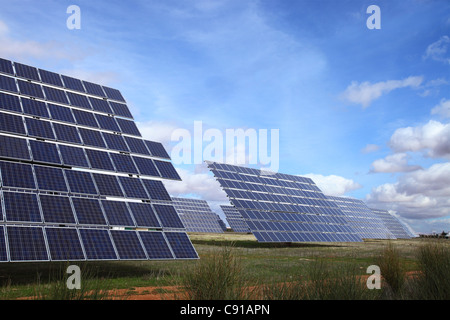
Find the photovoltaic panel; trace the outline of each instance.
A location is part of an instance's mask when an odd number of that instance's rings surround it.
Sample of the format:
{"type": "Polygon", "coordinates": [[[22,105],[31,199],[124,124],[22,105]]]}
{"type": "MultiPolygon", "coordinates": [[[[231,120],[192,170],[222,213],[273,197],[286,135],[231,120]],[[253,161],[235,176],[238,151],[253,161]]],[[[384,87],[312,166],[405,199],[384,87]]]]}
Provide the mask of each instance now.
{"type": "Polygon", "coordinates": [[[37,198],[37,194],[31,193],[5,192],[7,191],[3,192],[5,211],[5,217],[7,222],[42,222],[37,198]]]}
{"type": "Polygon", "coordinates": [[[1,75],[0,76],[0,89],[11,92],[18,93],[18,89],[15,81],[14,78],[8,77],[1,75]]]}
{"type": "Polygon", "coordinates": [[[64,145],[59,145],[59,149],[61,156],[62,159],[62,163],[67,166],[71,166],[85,168],[90,168],[87,158],[85,154],[84,149],[81,148],[64,145]]]}
{"type": "Polygon", "coordinates": [[[165,232],[165,235],[176,257],[180,259],[197,259],[198,256],[191,242],[186,233],[176,232],[165,232]]]}
{"type": "Polygon", "coordinates": [[[113,131],[118,132],[120,132],[120,129],[114,117],[110,116],[103,115],[97,114],[96,117],[97,120],[101,129],[113,131]]]}
{"type": "Polygon", "coordinates": [[[162,228],[154,212],[151,204],[147,203],[129,202],[128,205],[130,209],[138,227],[157,228],[162,228]]]}
{"type": "Polygon", "coordinates": [[[120,176],[119,179],[126,196],[126,197],[131,198],[144,199],[148,199],[148,196],[142,184],[140,179],[129,177],[120,176]]]}
{"type": "Polygon", "coordinates": [[[151,259],[173,259],[173,256],[167,243],[163,235],[164,234],[160,232],[138,231],[138,233],[141,239],[145,249],[150,260],[151,259]]]}
{"type": "Polygon", "coordinates": [[[70,108],[52,104],[47,104],[49,110],[51,114],[52,119],[76,124],[76,121],[74,117],[70,108]]]}
{"type": "Polygon", "coordinates": [[[181,180],[176,170],[171,162],[160,161],[158,160],[154,160],[154,162],[157,168],[161,175],[161,177],[169,179],[177,180],[181,180]]]}
{"type": "Polygon", "coordinates": [[[116,118],[118,124],[121,130],[121,132],[128,134],[137,136],[141,136],[141,134],[134,121],[129,120],[120,118],[116,118]]]}
{"type": "Polygon", "coordinates": [[[223,233],[223,229],[219,224],[217,216],[211,209],[206,201],[197,199],[193,199],[173,197],[172,200],[175,208],[187,232],[195,232],[218,233],[223,233]]]}
{"type": "Polygon", "coordinates": [[[65,180],[62,168],[35,165],[34,168],[37,184],[39,190],[54,191],[63,192],[68,192],[68,189],[65,180]]]}
{"type": "Polygon", "coordinates": [[[134,227],[135,224],[130,214],[127,206],[125,202],[108,200],[102,200],[101,202],[104,209],[105,214],[110,226],[134,227]]]}
{"type": "Polygon", "coordinates": [[[122,117],[134,119],[127,105],[125,104],[113,102],[111,100],[110,105],[114,114],[115,114],[122,117]]]}
{"type": "Polygon", "coordinates": [[[93,113],[75,109],[72,110],[74,117],[75,115],[76,120],[79,125],[83,125],[95,128],[99,127],[95,117],[93,113]]]}
{"type": "Polygon", "coordinates": [[[237,166],[211,162],[207,162],[208,166],[215,176],[230,199],[231,204],[237,209],[258,241],[267,242],[344,242],[361,241],[361,239],[344,219],[344,214],[334,202],[329,201],[311,179],[307,178],[278,173],[268,174],[260,170],[237,166]]]}
{"type": "Polygon", "coordinates": [[[45,70],[39,69],[39,72],[42,82],[60,87],[63,87],[63,84],[60,75],[56,73],[45,70]]]}
{"type": "Polygon", "coordinates": [[[8,226],[6,228],[10,257],[10,261],[48,261],[49,259],[42,227],[9,226],[8,226]]]}
{"type": "Polygon", "coordinates": [[[117,153],[110,153],[110,156],[113,162],[117,172],[132,174],[137,174],[139,173],[133,161],[133,159],[130,155],[117,153]]]}
{"type": "Polygon", "coordinates": [[[116,253],[108,230],[103,229],[86,229],[80,228],[79,230],[84,249],[85,249],[86,257],[89,260],[117,260],[118,258],[116,253]]]}
{"type": "Polygon", "coordinates": [[[62,77],[64,84],[66,88],[81,92],[85,92],[83,85],[81,80],[64,75],[62,75],[62,77]]]}
{"type": "Polygon", "coordinates": [[[150,155],[150,153],[146,147],[145,143],[144,142],[141,138],[137,138],[129,137],[125,136],[127,137],[124,137],[127,144],[131,152],[146,155],[150,155]]]}
{"type": "Polygon", "coordinates": [[[50,257],[52,261],[69,261],[86,260],[84,255],[77,229],[73,228],[62,228],[46,227],[45,230],[46,237],[48,244],[49,249],[50,257]]]}
{"type": "Polygon", "coordinates": [[[238,210],[237,210],[232,206],[227,206],[224,205],[220,206],[226,217],[227,221],[229,224],[231,229],[235,232],[239,232],[246,233],[250,232],[250,230],[247,224],[238,210]]]}
{"type": "Polygon", "coordinates": [[[21,116],[9,114],[1,112],[0,113],[0,131],[17,134],[24,135],[26,134],[25,127],[23,120],[21,116]]]}
{"type": "Polygon", "coordinates": [[[1,58],[0,59],[0,72],[5,73],[12,75],[14,75],[13,67],[12,66],[12,62],[8,60],[1,58]]]}
{"type": "Polygon", "coordinates": [[[28,146],[26,139],[18,138],[13,137],[9,136],[0,135],[0,158],[7,158],[23,160],[31,160],[31,158],[28,146]]]}
{"type": "Polygon", "coordinates": [[[0,93],[0,108],[6,110],[21,113],[22,111],[19,98],[16,96],[4,93],[0,93]]]}
{"type": "Polygon", "coordinates": [[[26,114],[44,118],[50,118],[49,112],[48,112],[46,104],[44,102],[26,98],[22,97],[21,100],[24,114],[26,114]]]}
{"type": "Polygon", "coordinates": [[[103,132],[102,134],[108,148],[114,150],[125,152],[129,152],[130,151],[125,141],[123,136],[119,134],[110,133],[106,132],[103,132]]]}
{"type": "Polygon", "coordinates": [[[10,162],[0,161],[0,169],[2,181],[2,186],[5,187],[21,188],[28,189],[36,189],[32,168],[31,164],[26,164],[10,162]]]}
{"type": "Polygon", "coordinates": [[[72,224],[76,223],[69,196],[60,196],[40,194],[39,198],[42,210],[44,221],[47,223],[72,224]]]}
{"type": "Polygon", "coordinates": [[[185,228],[174,207],[173,206],[154,204],[154,208],[159,219],[161,221],[162,227],[169,228],[178,228],[183,229],[185,228]]]}
{"type": "Polygon", "coordinates": [[[123,231],[111,230],[111,234],[120,259],[127,260],[143,260],[147,258],[138,237],[136,231],[123,231]]]}
{"type": "Polygon", "coordinates": [[[56,140],[64,142],[68,142],[78,144],[82,144],[81,138],[76,127],[58,123],[54,123],[53,126],[54,131],[56,135],[56,140]]]}
{"type": "Polygon", "coordinates": [[[167,201],[171,201],[171,198],[164,186],[162,182],[157,180],[143,179],[142,180],[142,181],[147,192],[150,197],[150,199],[155,200],[167,201]]]}
{"type": "Polygon", "coordinates": [[[101,170],[114,171],[115,171],[115,169],[111,160],[108,152],[106,152],[98,150],[90,149],[85,149],[86,153],[92,168],[101,170]]]}
{"type": "Polygon", "coordinates": [[[68,98],[67,97],[65,91],[58,89],[50,87],[44,86],[44,90],[47,100],[49,101],[67,104],[69,104],[68,98]]]}
{"type": "Polygon", "coordinates": [[[152,156],[161,157],[161,158],[170,159],[170,157],[165,149],[161,143],[152,141],[144,140],[144,142],[146,145],[152,156]]]}
{"type": "Polygon", "coordinates": [[[87,93],[95,95],[102,97],[106,97],[106,96],[101,86],[97,84],[90,82],[86,81],[82,81],[86,90],[87,93]]]}
{"type": "Polygon", "coordinates": [[[102,112],[105,112],[109,114],[113,114],[113,112],[110,107],[107,101],[102,99],[92,98],[94,97],[90,97],[88,98],[94,110],[102,112]]]}
{"type": "Polygon", "coordinates": [[[78,94],[71,92],[67,92],[67,95],[69,99],[71,105],[74,106],[83,108],[91,110],[92,108],[87,97],[83,95],[78,94]]]}
{"type": "Polygon", "coordinates": [[[5,236],[5,231],[4,226],[0,226],[0,262],[4,262],[8,261],[8,257],[6,245],[5,236]]]}
{"type": "Polygon", "coordinates": [[[112,88],[104,86],[103,85],[103,89],[106,94],[107,97],[114,100],[125,102],[125,101],[119,90],[112,88]]]}
{"type": "Polygon", "coordinates": [[[14,65],[16,72],[16,76],[36,81],[40,81],[40,78],[38,72],[36,68],[31,66],[15,62],[14,65]]]}
{"type": "Polygon", "coordinates": [[[98,194],[97,190],[90,172],[81,171],[73,170],[64,170],[71,193],[76,193],[94,195],[98,194]]]}
{"type": "Polygon", "coordinates": [[[384,224],[389,230],[393,235],[395,238],[404,239],[410,239],[411,237],[408,233],[404,227],[396,217],[390,214],[387,210],[375,209],[371,208],[370,210],[374,213],[382,220],[384,224]]]}
{"type": "Polygon", "coordinates": [[[124,197],[124,195],[116,176],[107,174],[93,173],[93,176],[98,189],[100,195],[105,196],[109,196],[124,197]]]}
{"type": "Polygon", "coordinates": [[[55,139],[55,136],[50,122],[41,120],[38,119],[25,117],[25,122],[27,127],[27,131],[29,136],[36,137],[53,140],[55,139]]]}
{"type": "Polygon", "coordinates": [[[24,95],[37,98],[44,99],[44,93],[43,93],[41,85],[21,80],[16,81],[18,84],[20,93],[24,95]]]}
{"type": "Polygon", "coordinates": [[[103,148],[106,148],[106,145],[104,141],[100,132],[98,131],[83,128],[79,128],[79,132],[82,138],[84,144],[88,146],[103,148]]]}
{"type": "Polygon", "coordinates": [[[53,164],[61,164],[61,159],[60,159],[56,144],[35,140],[30,140],[29,142],[32,155],[34,162],[39,162],[53,164]]]}
{"type": "Polygon", "coordinates": [[[73,204],[78,223],[82,225],[107,225],[106,221],[98,199],[72,197],[71,199],[73,204]]]}

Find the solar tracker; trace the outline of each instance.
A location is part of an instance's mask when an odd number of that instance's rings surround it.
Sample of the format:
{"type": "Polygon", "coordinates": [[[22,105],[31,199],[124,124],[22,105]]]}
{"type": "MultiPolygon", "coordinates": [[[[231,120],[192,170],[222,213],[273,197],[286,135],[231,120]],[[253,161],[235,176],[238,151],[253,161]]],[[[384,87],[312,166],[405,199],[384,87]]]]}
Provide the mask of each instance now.
{"type": "Polygon", "coordinates": [[[229,222],[230,228],[235,232],[239,232],[247,233],[251,232],[247,224],[238,210],[237,210],[232,206],[222,205],[220,206],[226,217],[228,224],[229,222]]]}
{"type": "Polygon", "coordinates": [[[167,161],[159,169],[165,173],[163,177],[154,162],[162,158],[171,160],[163,146],[157,142],[148,142],[142,138],[131,113],[120,91],[112,88],[24,65],[0,58],[0,160],[0,262],[33,261],[185,259],[198,259],[195,250],[160,178],[167,176],[179,180],[171,163],[167,161]]]}
{"type": "Polygon", "coordinates": [[[386,210],[377,209],[371,208],[370,210],[374,213],[379,217],[380,217],[384,224],[389,230],[393,235],[395,238],[404,239],[410,239],[411,235],[409,234],[405,228],[397,218],[392,215],[386,210]]]}
{"type": "Polygon", "coordinates": [[[223,229],[219,224],[217,215],[213,212],[208,204],[205,200],[183,198],[173,197],[172,200],[175,208],[183,224],[188,232],[217,233],[223,233],[223,229]]]}
{"type": "Polygon", "coordinates": [[[304,177],[295,176],[279,173],[268,175],[260,170],[237,166],[207,161],[208,166],[230,199],[231,204],[239,211],[251,231],[260,242],[351,242],[363,241],[347,223],[341,210],[333,202],[328,200],[311,179],[304,177]]]}
{"type": "Polygon", "coordinates": [[[389,230],[378,216],[368,208],[366,204],[362,200],[344,197],[326,196],[332,201],[337,204],[345,215],[345,219],[360,236],[362,239],[395,239],[395,237],[389,230]]]}

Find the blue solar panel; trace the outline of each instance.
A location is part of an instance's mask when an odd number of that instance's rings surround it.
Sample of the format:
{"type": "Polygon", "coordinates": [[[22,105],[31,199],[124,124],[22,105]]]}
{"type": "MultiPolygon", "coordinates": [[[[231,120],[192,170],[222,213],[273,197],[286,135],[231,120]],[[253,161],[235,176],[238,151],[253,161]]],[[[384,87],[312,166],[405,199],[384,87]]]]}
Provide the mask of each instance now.
{"type": "Polygon", "coordinates": [[[141,239],[149,259],[173,259],[173,256],[167,243],[164,237],[162,232],[137,231],[141,239]]]}
{"type": "Polygon", "coordinates": [[[69,99],[71,105],[91,110],[92,108],[87,97],[83,95],[77,94],[71,92],[67,92],[67,95],[69,99]]]}
{"type": "Polygon", "coordinates": [[[171,179],[177,180],[181,180],[176,170],[171,162],[160,161],[158,160],[154,160],[154,162],[159,171],[161,175],[161,177],[171,179]]]}
{"type": "Polygon", "coordinates": [[[161,143],[152,141],[144,140],[145,143],[152,156],[159,157],[163,158],[170,159],[170,157],[164,147],[161,143]]]}
{"type": "Polygon", "coordinates": [[[2,226],[0,226],[0,262],[4,262],[8,261],[7,249],[6,247],[5,234],[4,227],[2,226]]]}
{"type": "Polygon", "coordinates": [[[84,254],[78,234],[77,229],[73,228],[58,228],[46,227],[45,230],[50,256],[52,261],[68,261],[85,260],[84,254]]]}
{"type": "Polygon", "coordinates": [[[81,80],[77,79],[64,75],[62,75],[62,77],[64,84],[66,88],[71,89],[76,91],[85,92],[83,85],[81,80]]]}
{"type": "Polygon", "coordinates": [[[98,99],[91,97],[89,97],[89,101],[90,101],[93,108],[93,110],[103,112],[105,112],[109,114],[113,113],[107,101],[102,99],[98,99]]]}
{"type": "Polygon", "coordinates": [[[13,67],[12,66],[12,62],[8,60],[0,58],[0,72],[5,73],[12,75],[14,75],[13,67]]]}
{"type": "Polygon", "coordinates": [[[11,187],[31,189],[36,189],[33,175],[32,166],[28,164],[15,163],[11,162],[0,161],[0,169],[2,180],[2,187],[11,187]]]}
{"type": "Polygon", "coordinates": [[[44,95],[41,86],[37,84],[28,82],[27,81],[17,80],[19,88],[21,94],[26,95],[32,97],[44,99],[44,95]]]}
{"type": "Polygon", "coordinates": [[[107,130],[115,131],[116,132],[120,132],[120,129],[114,117],[110,116],[102,115],[98,114],[97,113],[96,118],[100,127],[101,128],[107,130]]]}
{"type": "Polygon", "coordinates": [[[34,162],[38,162],[54,164],[61,164],[61,160],[59,156],[56,144],[35,140],[30,140],[29,142],[32,154],[33,160],[34,162]]]}
{"type": "Polygon", "coordinates": [[[16,76],[36,81],[40,81],[40,78],[37,69],[34,67],[15,62],[14,65],[16,72],[16,76]]]}
{"type": "Polygon", "coordinates": [[[5,211],[5,220],[9,222],[42,222],[40,214],[39,207],[37,199],[37,195],[33,193],[25,193],[7,192],[3,192],[5,211]]]}
{"type": "Polygon", "coordinates": [[[134,218],[138,227],[155,228],[162,228],[154,212],[151,204],[147,203],[129,202],[128,204],[134,218]]]}
{"type": "Polygon", "coordinates": [[[119,90],[112,88],[104,86],[103,85],[103,89],[106,94],[108,98],[119,101],[121,101],[125,102],[125,101],[119,90]]]}
{"type": "Polygon", "coordinates": [[[108,230],[90,229],[83,229],[79,229],[79,230],[86,256],[87,260],[117,260],[117,256],[115,252],[114,247],[109,234],[108,230]]]}
{"type": "Polygon", "coordinates": [[[136,231],[127,231],[111,230],[111,234],[120,259],[125,260],[141,260],[146,259],[146,255],[144,251],[137,235],[136,231]]]}
{"type": "Polygon", "coordinates": [[[35,165],[34,168],[37,184],[39,190],[56,191],[61,192],[68,192],[68,189],[65,180],[62,168],[41,166],[35,165]]]}
{"type": "Polygon", "coordinates": [[[18,93],[18,89],[14,78],[8,77],[1,75],[0,76],[0,89],[7,91],[18,93]]]}
{"type": "Polygon", "coordinates": [[[146,146],[143,140],[141,139],[129,137],[125,137],[126,142],[129,147],[130,151],[134,153],[142,154],[147,155],[151,155],[146,146]]]}
{"type": "Polygon", "coordinates": [[[49,260],[42,227],[29,227],[7,226],[7,234],[10,257],[10,261],[47,261],[49,260]]]}
{"type": "Polygon", "coordinates": [[[148,196],[142,184],[140,179],[120,176],[119,179],[125,193],[126,197],[131,198],[144,199],[148,199],[148,196]]]}
{"type": "Polygon", "coordinates": [[[107,152],[97,150],[89,149],[85,149],[86,153],[92,168],[97,169],[111,171],[115,171],[113,164],[109,156],[109,153],[107,152]]]}
{"type": "Polygon", "coordinates": [[[31,158],[26,139],[17,138],[13,137],[0,135],[0,158],[8,158],[26,160],[31,160],[31,158]]]}
{"type": "Polygon", "coordinates": [[[105,143],[100,132],[98,131],[91,130],[89,129],[79,128],[79,131],[85,145],[90,146],[98,147],[102,148],[106,148],[106,144],[105,143]]]}
{"type": "Polygon", "coordinates": [[[39,197],[43,215],[44,221],[47,223],[57,223],[61,224],[65,223],[70,224],[76,224],[71,204],[69,197],[65,196],[60,196],[48,195],[40,194],[39,197]]]}
{"type": "Polygon", "coordinates": [[[154,208],[160,221],[161,221],[162,227],[169,228],[179,228],[184,229],[184,226],[179,217],[176,211],[173,206],[154,204],[154,208]]]}
{"type": "Polygon", "coordinates": [[[191,242],[186,233],[176,232],[165,232],[165,235],[176,257],[180,259],[194,259],[199,258],[191,242]]]}
{"type": "Polygon", "coordinates": [[[127,105],[125,104],[113,102],[111,100],[110,104],[114,114],[123,117],[130,118],[132,119],[133,117],[127,105]]]}
{"type": "Polygon", "coordinates": [[[79,198],[73,197],[71,198],[77,219],[79,224],[84,225],[106,225],[107,223],[104,216],[100,205],[99,200],[95,199],[87,198],[79,198]]]}
{"type": "Polygon", "coordinates": [[[65,170],[65,174],[68,182],[71,193],[76,193],[96,195],[98,194],[93,180],[91,176],[90,172],[71,170],[65,170]]]}
{"type": "Polygon", "coordinates": [[[116,118],[119,126],[121,130],[121,132],[137,136],[141,136],[140,132],[136,125],[134,121],[124,119],[120,118],[116,118]]]}
{"type": "Polygon", "coordinates": [[[91,127],[97,128],[99,127],[97,122],[93,113],[75,109],[72,110],[72,111],[79,125],[83,125],[91,127]]]}
{"type": "Polygon", "coordinates": [[[59,74],[45,70],[39,69],[39,71],[41,78],[42,82],[53,85],[61,87],[63,86],[61,78],[59,74]]]}
{"type": "Polygon", "coordinates": [[[121,187],[115,175],[102,174],[98,173],[93,173],[93,176],[98,189],[100,195],[105,196],[111,196],[124,197],[121,187]]]}
{"type": "Polygon", "coordinates": [[[70,126],[58,123],[53,123],[53,127],[56,135],[56,140],[65,142],[69,142],[78,144],[82,144],[81,138],[79,135],[77,128],[74,126],[70,126]]]}
{"type": "Polygon", "coordinates": [[[86,81],[82,81],[86,90],[87,93],[95,95],[102,97],[106,97],[105,93],[104,93],[102,88],[100,85],[86,81]]]}
{"type": "Polygon", "coordinates": [[[21,113],[22,111],[19,98],[16,96],[3,93],[0,92],[0,108],[5,110],[17,112],[21,113]]]}
{"type": "Polygon", "coordinates": [[[102,134],[104,138],[109,149],[120,151],[128,152],[130,151],[122,135],[104,132],[102,134]]]}
{"type": "Polygon", "coordinates": [[[35,100],[22,97],[21,102],[22,100],[23,112],[26,114],[32,115],[34,116],[46,118],[50,118],[50,116],[45,103],[40,101],[35,100]]]}
{"type": "Polygon", "coordinates": [[[171,201],[171,198],[161,181],[145,179],[140,180],[142,181],[144,185],[147,192],[152,200],[160,200],[171,201]]]}
{"type": "Polygon", "coordinates": [[[53,133],[51,122],[47,121],[40,120],[38,119],[25,117],[26,127],[27,125],[28,136],[37,137],[41,138],[54,140],[55,138],[54,131],[53,133]]]}
{"type": "Polygon", "coordinates": [[[133,159],[141,175],[151,176],[158,177],[160,176],[158,171],[152,159],[145,158],[133,156],[133,159]]]}
{"type": "Polygon", "coordinates": [[[115,153],[110,153],[110,155],[115,166],[117,172],[132,174],[138,174],[138,170],[137,170],[132,158],[130,155],[115,153]]]}
{"type": "Polygon", "coordinates": [[[72,113],[70,108],[52,104],[48,104],[48,107],[52,117],[52,119],[71,123],[76,123],[76,121],[72,113]]]}
{"type": "Polygon", "coordinates": [[[24,135],[26,134],[25,127],[23,120],[24,119],[20,116],[9,114],[4,113],[0,112],[0,131],[11,133],[14,133],[24,135]]]}
{"type": "Polygon", "coordinates": [[[134,227],[135,224],[128,210],[128,208],[125,202],[105,200],[102,200],[102,205],[104,209],[105,214],[110,226],[134,227]]]}
{"type": "Polygon", "coordinates": [[[59,145],[59,148],[63,164],[67,166],[72,166],[86,168],[90,168],[87,158],[84,152],[84,149],[76,147],[69,146],[63,145],[59,145]]]}
{"type": "Polygon", "coordinates": [[[65,93],[65,91],[59,89],[43,86],[44,90],[47,100],[49,101],[67,104],[69,104],[69,102],[65,93]]]}

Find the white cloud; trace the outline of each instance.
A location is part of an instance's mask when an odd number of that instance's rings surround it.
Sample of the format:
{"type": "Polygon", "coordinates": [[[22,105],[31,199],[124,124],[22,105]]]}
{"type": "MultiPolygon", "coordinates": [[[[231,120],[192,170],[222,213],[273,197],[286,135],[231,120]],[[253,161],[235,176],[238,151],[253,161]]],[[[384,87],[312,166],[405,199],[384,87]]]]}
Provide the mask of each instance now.
{"type": "Polygon", "coordinates": [[[373,144],[368,144],[360,151],[365,154],[366,154],[378,151],[379,149],[380,151],[380,146],[373,144]]]}
{"type": "Polygon", "coordinates": [[[136,122],[137,125],[143,137],[146,139],[163,143],[167,148],[172,141],[171,138],[172,132],[180,127],[173,122],[149,121],[145,122],[136,122]]]}
{"type": "Polygon", "coordinates": [[[427,156],[435,158],[441,157],[450,158],[450,124],[444,124],[437,121],[430,120],[428,123],[422,126],[401,128],[396,130],[392,136],[389,143],[390,147],[396,152],[405,152],[410,151],[414,152],[427,150],[427,156]]]}
{"type": "Polygon", "coordinates": [[[370,206],[383,208],[396,211],[400,216],[415,219],[423,219],[440,217],[444,217],[450,214],[450,163],[433,164],[429,169],[423,169],[404,174],[396,183],[387,183],[374,188],[371,193],[367,196],[367,201],[370,206]]]}
{"type": "Polygon", "coordinates": [[[388,156],[384,159],[380,159],[373,162],[371,172],[378,173],[386,173],[405,172],[409,172],[421,169],[421,166],[408,165],[408,160],[409,156],[405,153],[396,153],[388,156]]]}
{"type": "Polygon", "coordinates": [[[450,118],[450,100],[442,99],[438,105],[437,105],[432,109],[431,114],[437,114],[444,118],[450,118]]]}
{"type": "Polygon", "coordinates": [[[430,58],[431,59],[449,64],[450,64],[450,37],[449,37],[445,35],[435,42],[431,44],[427,47],[426,52],[424,58],[426,59],[430,58]]]}
{"type": "Polygon", "coordinates": [[[369,82],[357,83],[359,82],[353,82],[349,85],[341,96],[344,99],[352,103],[361,104],[363,108],[368,107],[372,102],[380,97],[384,94],[388,93],[393,90],[401,88],[409,87],[416,88],[420,86],[423,81],[423,76],[411,76],[407,78],[402,80],[390,80],[383,82],[379,82],[372,84],[369,82]]]}
{"type": "Polygon", "coordinates": [[[334,196],[339,196],[343,195],[348,192],[361,188],[362,186],[352,180],[342,177],[334,175],[325,176],[318,174],[313,174],[309,174],[301,175],[303,176],[311,178],[322,191],[324,194],[334,196]]]}

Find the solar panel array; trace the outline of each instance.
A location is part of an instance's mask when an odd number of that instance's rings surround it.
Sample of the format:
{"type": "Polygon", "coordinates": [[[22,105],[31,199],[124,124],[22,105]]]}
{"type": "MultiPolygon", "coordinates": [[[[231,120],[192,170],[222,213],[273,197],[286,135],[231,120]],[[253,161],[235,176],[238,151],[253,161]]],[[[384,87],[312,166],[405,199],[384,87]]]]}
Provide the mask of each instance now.
{"type": "Polygon", "coordinates": [[[172,200],[175,208],[181,220],[186,228],[187,232],[215,233],[223,233],[223,229],[219,222],[217,214],[213,212],[208,204],[205,200],[182,198],[173,197],[172,200]]]}
{"type": "Polygon", "coordinates": [[[326,196],[332,201],[345,213],[345,218],[348,223],[359,235],[362,239],[395,239],[395,237],[392,233],[386,226],[381,218],[368,208],[364,202],[358,199],[344,197],[326,196]]]}
{"type": "Polygon", "coordinates": [[[408,239],[412,237],[410,233],[408,231],[401,223],[397,218],[392,215],[386,210],[377,209],[371,208],[372,212],[373,212],[378,216],[379,216],[384,223],[386,227],[390,230],[394,237],[401,239],[408,239]]]}
{"type": "Polygon", "coordinates": [[[230,228],[235,232],[248,233],[251,231],[250,230],[247,224],[240,213],[239,212],[235,207],[227,205],[222,205],[220,206],[226,217],[228,224],[229,222],[230,228]]]}
{"type": "Polygon", "coordinates": [[[268,175],[260,170],[207,161],[208,166],[230,199],[231,204],[239,211],[251,231],[260,242],[351,242],[363,241],[346,222],[345,216],[335,203],[327,199],[311,179],[302,177],[278,173],[268,175]]]}
{"type": "Polygon", "coordinates": [[[141,135],[121,94],[118,90],[0,58],[0,261],[102,260],[194,259],[198,257],[175,210],[162,181],[166,179],[181,180],[161,143],[145,140],[141,135]]]}

